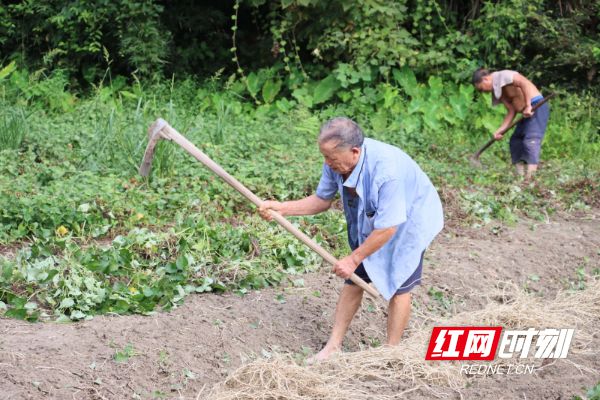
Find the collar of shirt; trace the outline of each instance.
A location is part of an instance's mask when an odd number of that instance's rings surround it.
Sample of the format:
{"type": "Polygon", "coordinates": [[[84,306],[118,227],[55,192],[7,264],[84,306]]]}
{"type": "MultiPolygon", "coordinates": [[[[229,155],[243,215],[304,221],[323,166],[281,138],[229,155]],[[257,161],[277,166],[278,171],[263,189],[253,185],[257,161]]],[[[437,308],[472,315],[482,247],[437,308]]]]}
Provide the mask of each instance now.
{"type": "Polygon", "coordinates": [[[357,188],[359,178],[363,167],[366,150],[365,144],[363,143],[360,149],[359,159],[356,165],[348,178],[343,182],[343,186],[350,188],[357,188]]]}

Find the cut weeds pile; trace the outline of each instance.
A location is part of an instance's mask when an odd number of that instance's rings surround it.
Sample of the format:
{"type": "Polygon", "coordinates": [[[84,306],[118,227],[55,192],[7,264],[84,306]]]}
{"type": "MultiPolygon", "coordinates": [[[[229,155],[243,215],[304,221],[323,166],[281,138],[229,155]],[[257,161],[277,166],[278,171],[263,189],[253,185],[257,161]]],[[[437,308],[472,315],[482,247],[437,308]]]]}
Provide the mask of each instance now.
{"type": "MultiPolygon", "coordinates": [[[[270,359],[262,359],[243,366],[214,388],[208,398],[221,400],[246,399],[363,399],[385,399],[400,398],[410,392],[418,391],[425,397],[445,398],[454,394],[461,397],[470,377],[460,373],[460,362],[437,362],[425,361],[424,357],[432,326],[501,326],[505,329],[546,328],[576,328],[568,359],[557,359],[555,363],[566,363],[569,368],[577,368],[581,373],[597,375],[599,371],[579,364],[571,359],[573,355],[595,354],[592,343],[600,318],[600,279],[590,283],[586,290],[572,293],[561,291],[552,302],[523,292],[513,285],[509,285],[490,296],[492,301],[483,309],[473,312],[461,312],[448,319],[428,321],[410,331],[409,336],[396,348],[379,348],[350,353],[341,353],[324,362],[309,366],[299,365],[288,355],[279,355],[270,359]]],[[[548,365],[539,359],[519,359],[523,363],[535,364],[538,371],[548,365]]],[[[510,363],[510,359],[496,360],[489,364],[510,363]]]]}

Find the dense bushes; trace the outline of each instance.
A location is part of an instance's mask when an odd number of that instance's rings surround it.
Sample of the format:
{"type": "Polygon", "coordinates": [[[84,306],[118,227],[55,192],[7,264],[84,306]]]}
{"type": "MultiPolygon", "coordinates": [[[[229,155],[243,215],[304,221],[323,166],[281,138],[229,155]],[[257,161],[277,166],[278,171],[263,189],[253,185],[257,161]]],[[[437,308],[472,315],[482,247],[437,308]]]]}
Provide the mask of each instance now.
{"type": "Polygon", "coordinates": [[[584,87],[597,82],[597,70],[600,63],[600,7],[597,1],[573,1],[521,0],[460,2],[441,0],[348,1],[344,0],[287,0],[277,1],[255,0],[211,2],[140,0],[96,1],[55,0],[46,2],[3,1],[0,10],[0,43],[3,49],[1,63],[5,64],[11,59],[19,59],[22,66],[33,70],[62,68],[81,82],[97,82],[109,67],[114,74],[145,76],[195,75],[208,76],[223,68],[231,73],[238,71],[238,64],[247,71],[271,67],[284,78],[300,84],[305,73],[314,79],[325,77],[343,63],[351,70],[375,80],[389,80],[393,68],[408,66],[422,78],[435,73],[454,80],[465,80],[476,65],[519,69],[543,83],[556,82],[584,87]]]}

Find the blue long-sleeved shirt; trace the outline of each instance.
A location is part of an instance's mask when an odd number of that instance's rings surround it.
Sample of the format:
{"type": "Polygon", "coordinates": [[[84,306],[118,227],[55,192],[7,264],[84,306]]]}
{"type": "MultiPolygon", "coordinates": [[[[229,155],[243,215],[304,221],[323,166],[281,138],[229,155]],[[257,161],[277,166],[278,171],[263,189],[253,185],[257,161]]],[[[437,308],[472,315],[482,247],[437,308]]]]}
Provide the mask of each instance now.
{"type": "Polygon", "coordinates": [[[358,240],[358,245],[362,244],[374,229],[381,229],[398,226],[397,230],[391,239],[378,250],[364,260],[363,264],[370,278],[383,297],[389,300],[400,286],[410,277],[417,267],[423,252],[443,227],[443,214],[441,202],[435,188],[427,176],[409,156],[397,147],[365,137],[357,164],[345,182],[341,176],[324,163],[320,181],[316,191],[318,197],[327,200],[332,199],[339,191],[344,198],[344,187],[355,188],[357,196],[354,201],[358,200],[357,209],[351,210],[348,206],[348,199],[344,199],[344,210],[348,226],[350,241],[358,240]]]}

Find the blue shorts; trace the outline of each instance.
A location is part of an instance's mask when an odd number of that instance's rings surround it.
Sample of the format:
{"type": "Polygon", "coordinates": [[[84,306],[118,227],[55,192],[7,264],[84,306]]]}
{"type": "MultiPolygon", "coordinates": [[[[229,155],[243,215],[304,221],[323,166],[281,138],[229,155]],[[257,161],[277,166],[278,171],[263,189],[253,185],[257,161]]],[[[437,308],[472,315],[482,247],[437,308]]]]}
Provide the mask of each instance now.
{"type": "MultiPolygon", "coordinates": [[[[524,119],[518,123],[509,143],[512,162],[514,164],[521,162],[534,165],[539,163],[542,142],[549,117],[549,104],[545,103],[535,111],[532,117],[524,119]]],[[[532,105],[535,105],[537,101],[541,101],[541,97],[532,100],[532,105]]]]}
{"type": "MultiPolygon", "coordinates": [[[[400,287],[396,292],[396,295],[410,292],[415,286],[421,284],[422,268],[423,264],[424,250],[423,252],[418,265],[416,269],[413,273],[400,287]]],[[[371,280],[366,271],[362,263],[357,267],[354,273],[357,275],[367,283],[371,283],[371,280]]],[[[355,285],[351,280],[345,280],[345,283],[348,284],[355,285]]]]}

